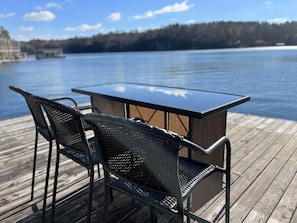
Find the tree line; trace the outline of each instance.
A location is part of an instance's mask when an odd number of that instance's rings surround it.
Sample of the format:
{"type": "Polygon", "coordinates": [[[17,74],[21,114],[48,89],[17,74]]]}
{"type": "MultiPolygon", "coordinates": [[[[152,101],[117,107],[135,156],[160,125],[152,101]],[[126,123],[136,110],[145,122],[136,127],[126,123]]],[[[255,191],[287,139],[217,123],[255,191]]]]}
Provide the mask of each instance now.
{"type": "Polygon", "coordinates": [[[243,47],[274,46],[279,44],[286,45],[297,45],[297,22],[290,22],[279,24],[275,24],[264,22],[225,22],[217,22],[190,24],[186,25],[182,24],[173,24],[157,29],[148,30],[143,32],[134,31],[128,32],[111,32],[107,34],[100,34],[89,37],[76,37],[63,40],[44,40],[34,39],[30,41],[21,43],[22,51],[34,54],[34,50],[41,48],[48,48],[59,47],[63,48],[64,53],[80,53],[103,52],[117,52],[140,51],[175,50],[206,49],[235,48],[243,47]]]}

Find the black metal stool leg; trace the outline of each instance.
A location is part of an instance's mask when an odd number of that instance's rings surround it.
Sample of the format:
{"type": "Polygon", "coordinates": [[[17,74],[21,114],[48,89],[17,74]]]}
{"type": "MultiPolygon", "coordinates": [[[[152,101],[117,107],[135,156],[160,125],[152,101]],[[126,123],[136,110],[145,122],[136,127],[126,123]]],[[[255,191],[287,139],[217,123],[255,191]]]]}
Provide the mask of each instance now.
{"type": "Polygon", "coordinates": [[[54,185],[53,194],[52,205],[51,222],[54,223],[55,211],[56,196],[58,179],[59,165],[60,156],[59,149],[59,145],[60,144],[56,143],[57,147],[57,151],[56,164],[55,174],[54,185]]]}
{"type": "Polygon", "coordinates": [[[48,159],[46,175],[45,185],[44,192],[43,205],[42,222],[44,223],[45,221],[46,209],[46,205],[48,189],[49,180],[50,172],[50,168],[52,152],[52,141],[49,141],[49,150],[48,159]]]}
{"type": "Polygon", "coordinates": [[[34,193],[35,179],[36,168],[37,152],[38,136],[38,131],[36,127],[35,142],[34,151],[33,164],[32,177],[31,192],[31,201],[32,201],[34,197],[34,193]]]}
{"type": "Polygon", "coordinates": [[[87,212],[88,210],[87,217],[87,222],[90,223],[91,219],[92,204],[93,194],[94,178],[94,171],[93,166],[90,170],[90,178],[89,191],[89,195],[88,200],[89,198],[88,204],[88,208],[87,212]]]}

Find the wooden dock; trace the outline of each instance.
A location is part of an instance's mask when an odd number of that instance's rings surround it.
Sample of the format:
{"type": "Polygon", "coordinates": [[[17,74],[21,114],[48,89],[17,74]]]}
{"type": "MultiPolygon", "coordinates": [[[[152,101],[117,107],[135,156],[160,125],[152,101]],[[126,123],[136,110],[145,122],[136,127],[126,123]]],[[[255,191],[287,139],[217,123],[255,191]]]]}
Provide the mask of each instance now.
{"type": "MultiPolygon", "coordinates": [[[[232,175],[231,198],[231,223],[245,222],[247,223],[262,222],[274,223],[279,222],[297,222],[297,122],[286,120],[276,119],[233,113],[228,113],[227,124],[227,135],[230,139],[232,144],[232,175]]],[[[37,174],[34,200],[30,201],[30,191],[34,141],[34,123],[30,115],[1,121],[0,123],[0,222],[40,222],[40,216],[42,205],[44,182],[48,148],[48,143],[40,137],[37,165],[37,174]]],[[[84,222],[86,207],[88,175],[86,170],[62,156],[60,170],[57,199],[59,200],[56,215],[55,222],[84,222]]],[[[124,195],[114,192],[115,200],[111,204],[109,212],[110,222],[150,222],[148,208],[124,195]]],[[[224,223],[224,218],[219,214],[224,201],[223,193],[217,196],[197,211],[208,219],[224,223]]],[[[97,179],[95,186],[95,192],[93,204],[92,222],[102,222],[103,212],[103,188],[102,179],[97,179]]],[[[52,160],[51,177],[49,190],[47,220],[50,216],[50,208],[55,158],[55,153],[52,160]]],[[[169,216],[159,213],[159,222],[174,222],[169,216]]]]}

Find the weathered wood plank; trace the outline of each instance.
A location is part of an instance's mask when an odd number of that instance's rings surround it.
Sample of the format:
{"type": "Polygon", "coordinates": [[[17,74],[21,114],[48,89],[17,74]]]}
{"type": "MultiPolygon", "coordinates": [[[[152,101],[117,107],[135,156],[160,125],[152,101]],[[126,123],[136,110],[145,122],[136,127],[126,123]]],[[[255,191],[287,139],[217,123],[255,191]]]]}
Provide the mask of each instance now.
{"type": "MultiPolygon", "coordinates": [[[[297,145],[297,136],[296,136],[290,140],[276,156],[266,168],[266,174],[272,177],[272,181],[268,188],[258,201],[251,211],[245,219],[244,222],[249,222],[253,221],[260,222],[266,222],[273,211],[274,207],[277,205],[283,194],[286,190],[296,173],[297,163],[296,164],[297,157],[297,153],[293,145],[297,145]]],[[[264,172],[261,176],[265,176],[264,172]]],[[[259,180],[262,180],[261,177],[259,177],[259,180]]],[[[268,181],[263,181],[268,184],[268,181]]]]}
{"type": "MultiPolygon", "coordinates": [[[[235,183],[240,184],[241,188],[244,184],[245,189],[240,191],[240,196],[236,202],[236,206],[232,207],[232,212],[231,216],[232,222],[243,222],[246,216],[246,214],[250,212],[259,199],[268,188],[271,183],[274,179],[275,173],[276,175],[281,167],[281,162],[273,162],[271,165],[270,163],[275,157],[279,153],[279,149],[285,144],[275,143],[271,145],[265,149],[270,151],[262,154],[248,169],[244,172],[243,177],[239,178],[235,183]],[[241,208],[238,208],[240,204],[241,208]]],[[[233,201],[235,193],[233,189],[232,195],[233,201]]],[[[281,138],[281,136],[277,138],[281,138]]]]}
{"type": "MultiPolygon", "coordinates": [[[[231,222],[292,222],[297,222],[297,195],[296,191],[297,183],[297,122],[235,113],[228,113],[227,120],[227,136],[231,139],[232,146],[231,222]]],[[[42,205],[48,148],[48,142],[40,137],[37,161],[37,171],[34,201],[29,201],[30,196],[31,178],[35,131],[32,117],[30,115],[22,117],[0,121],[0,222],[40,222],[40,212],[42,205]]],[[[84,222],[86,210],[88,175],[84,168],[61,156],[61,161],[58,188],[58,199],[64,202],[58,203],[56,222],[84,222]]],[[[124,222],[139,222],[143,223],[150,222],[149,208],[122,194],[115,192],[115,201],[109,206],[109,222],[116,222],[120,219],[124,222]]],[[[197,211],[210,220],[215,219],[219,222],[224,222],[224,217],[220,212],[224,204],[224,193],[222,192],[197,211]]],[[[103,187],[102,180],[97,180],[93,205],[92,221],[97,222],[103,219],[103,187]]],[[[55,151],[51,164],[51,176],[49,189],[48,206],[51,203],[55,160],[55,151]]],[[[170,217],[160,212],[158,222],[172,222],[170,217]]],[[[46,215],[48,219],[50,215],[50,205],[46,215]]]]}
{"type": "MultiPolygon", "coordinates": [[[[250,138],[249,132],[250,132],[249,128],[244,128],[247,134],[241,133],[242,139],[245,143],[243,147],[237,147],[236,144],[232,147],[235,151],[232,155],[232,182],[231,203],[234,203],[231,209],[231,222],[242,222],[244,214],[242,213],[248,213],[250,209],[245,207],[248,198],[255,199],[259,195],[251,193],[254,191],[250,191],[243,199],[242,197],[251,186],[258,187],[262,182],[255,184],[254,182],[261,173],[261,172],[269,163],[271,159],[273,159],[281,147],[273,145],[275,141],[283,135],[277,134],[274,132],[279,132],[286,131],[291,128],[294,123],[279,119],[280,125],[276,124],[276,128],[271,129],[266,132],[264,127],[260,133],[257,133],[255,137],[250,138]],[[254,138],[259,138],[258,142],[253,143],[254,138]],[[244,203],[244,206],[240,203],[244,203]]],[[[215,203],[206,210],[200,210],[206,218],[210,219],[217,213],[219,213],[223,206],[224,198],[222,195],[215,203]]],[[[266,124],[269,126],[270,121],[266,124]]]]}
{"type": "Polygon", "coordinates": [[[296,213],[297,205],[297,195],[296,191],[297,185],[297,176],[296,172],[297,168],[296,155],[296,150],[292,157],[287,164],[285,169],[282,174],[284,175],[283,178],[287,178],[287,175],[294,175],[294,177],[291,181],[287,188],[286,187],[283,191],[279,189],[279,187],[283,188],[282,187],[283,182],[281,182],[277,185],[276,186],[275,190],[279,191],[281,198],[274,209],[273,208],[272,213],[267,221],[268,223],[272,223],[277,222],[284,223],[293,222],[291,223],[297,222],[297,211],[296,213]]]}

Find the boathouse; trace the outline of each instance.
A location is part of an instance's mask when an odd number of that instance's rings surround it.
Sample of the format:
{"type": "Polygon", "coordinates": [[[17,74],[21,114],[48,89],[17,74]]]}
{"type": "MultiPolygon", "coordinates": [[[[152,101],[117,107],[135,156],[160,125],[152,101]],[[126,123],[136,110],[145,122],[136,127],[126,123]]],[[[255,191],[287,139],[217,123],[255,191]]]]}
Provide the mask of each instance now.
{"type": "Polygon", "coordinates": [[[63,58],[65,57],[63,53],[63,49],[61,48],[47,48],[43,49],[40,49],[36,50],[36,59],[51,58],[63,58]]]}
{"type": "Polygon", "coordinates": [[[17,41],[12,40],[8,38],[6,38],[0,37],[0,64],[4,62],[8,62],[23,61],[27,60],[27,54],[22,52],[21,53],[20,43],[17,41]]]}

